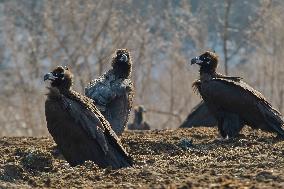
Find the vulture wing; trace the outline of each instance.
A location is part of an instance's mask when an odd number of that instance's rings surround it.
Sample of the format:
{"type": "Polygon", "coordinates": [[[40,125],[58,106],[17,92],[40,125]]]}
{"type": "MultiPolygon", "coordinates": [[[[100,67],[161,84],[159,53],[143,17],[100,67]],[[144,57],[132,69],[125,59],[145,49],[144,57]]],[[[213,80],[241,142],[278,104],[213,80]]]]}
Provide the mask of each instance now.
{"type": "Polygon", "coordinates": [[[202,84],[201,89],[202,96],[213,113],[216,111],[222,111],[231,113],[239,115],[242,120],[247,124],[253,127],[276,133],[284,137],[284,132],[282,128],[283,122],[282,115],[276,110],[270,104],[261,93],[255,90],[251,87],[242,81],[236,82],[232,80],[218,78],[214,78],[211,80],[207,81],[202,84]]]}
{"type": "Polygon", "coordinates": [[[217,125],[217,121],[215,117],[209,110],[204,101],[201,101],[200,103],[193,108],[191,112],[187,117],[185,121],[180,125],[180,128],[187,128],[199,126],[205,126],[212,127],[217,125]]]}
{"type": "Polygon", "coordinates": [[[96,105],[99,105],[102,114],[108,121],[117,135],[121,135],[123,132],[127,124],[132,106],[133,98],[133,85],[130,79],[114,79],[112,72],[108,72],[107,74],[100,77],[100,78],[93,81],[89,85],[85,90],[85,94],[96,102],[96,105]]]}
{"type": "Polygon", "coordinates": [[[120,80],[116,80],[116,81],[112,83],[112,91],[116,94],[114,99],[105,107],[107,107],[105,112],[103,112],[104,115],[111,125],[113,129],[117,135],[121,135],[123,132],[127,124],[132,106],[133,102],[133,87],[132,83],[130,79],[127,79],[122,81],[120,80]]]}
{"type": "MultiPolygon", "coordinates": [[[[204,102],[205,101],[201,101],[198,105],[195,106],[187,117],[185,121],[180,125],[180,128],[188,128],[196,126],[205,126],[212,127],[218,125],[216,117],[210,112],[207,106],[204,102]]],[[[240,81],[241,79],[241,77],[234,77],[223,75],[219,73],[216,73],[215,78],[228,79],[226,80],[235,81],[240,81]]],[[[193,90],[199,94],[200,94],[201,90],[201,82],[200,80],[196,80],[193,84],[193,90]]]]}
{"type": "Polygon", "coordinates": [[[101,167],[106,167],[111,166],[115,169],[132,165],[132,160],[125,150],[122,146],[118,138],[111,128],[108,122],[104,118],[94,105],[85,106],[76,100],[61,96],[59,103],[53,103],[52,100],[47,100],[46,105],[46,117],[49,131],[62,152],[67,161],[73,166],[80,164],[87,160],[93,161],[101,167]]]}
{"type": "Polygon", "coordinates": [[[82,126],[82,127],[91,138],[97,141],[101,148],[105,154],[106,155],[114,155],[117,157],[110,157],[113,158],[121,158],[122,160],[126,158],[130,160],[128,155],[124,148],[122,146],[119,139],[112,129],[111,129],[110,125],[105,119],[101,113],[96,109],[94,105],[92,107],[92,111],[89,110],[83,107],[82,105],[75,101],[65,97],[63,97],[63,103],[67,105],[67,109],[70,114],[75,120],[76,122],[82,126]],[[112,151],[117,151],[116,154],[111,154],[114,152],[112,151]],[[118,157],[121,156],[123,157],[118,157]]]}

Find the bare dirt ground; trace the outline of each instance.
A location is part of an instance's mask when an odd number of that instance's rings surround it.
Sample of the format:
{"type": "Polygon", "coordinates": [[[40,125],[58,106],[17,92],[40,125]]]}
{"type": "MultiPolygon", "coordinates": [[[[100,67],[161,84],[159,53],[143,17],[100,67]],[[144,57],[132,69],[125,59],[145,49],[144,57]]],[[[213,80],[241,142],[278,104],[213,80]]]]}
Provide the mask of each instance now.
{"type": "Polygon", "coordinates": [[[135,159],[135,166],[118,170],[104,169],[100,169],[91,162],[86,162],[83,166],[70,167],[57,150],[53,141],[51,138],[0,138],[0,188],[30,188],[35,187],[68,188],[72,187],[81,188],[284,188],[284,160],[283,156],[284,152],[284,142],[278,140],[271,135],[260,131],[253,131],[249,129],[245,129],[242,136],[238,139],[227,141],[221,141],[217,140],[217,131],[213,128],[194,128],[187,129],[135,132],[128,131],[123,135],[122,140],[123,144],[135,159]]]}

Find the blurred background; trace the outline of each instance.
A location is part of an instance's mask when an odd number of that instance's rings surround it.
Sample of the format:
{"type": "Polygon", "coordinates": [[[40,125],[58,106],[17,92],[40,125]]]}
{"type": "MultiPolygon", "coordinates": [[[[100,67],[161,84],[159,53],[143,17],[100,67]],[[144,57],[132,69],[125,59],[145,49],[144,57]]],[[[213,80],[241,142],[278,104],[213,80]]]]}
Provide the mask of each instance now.
{"type": "Polygon", "coordinates": [[[198,66],[188,66],[189,59],[196,56],[207,50],[215,50],[220,58],[219,72],[230,75],[243,77],[245,81],[263,93],[274,106],[283,112],[284,98],[284,67],[283,63],[284,55],[283,51],[284,41],[284,1],[280,0],[149,0],[11,0],[0,0],[0,135],[1,136],[39,136],[48,134],[46,127],[44,111],[44,105],[47,84],[43,82],[43,75],[48,72],[57,65],[68,65],[75,74],[75,89],[82,93],[87,83],[109,69],[112,56],[116,48],[126,48],[131,51],[134,65],[132,77],[136,88],[135,97],[135,105],[142,104],[148,109],[146,119],[153,129],[172,128],[177,128],[196,104],[200,101],[200,97],[194,93],[191,87],[192,83],[198,76],[198,66]]]}

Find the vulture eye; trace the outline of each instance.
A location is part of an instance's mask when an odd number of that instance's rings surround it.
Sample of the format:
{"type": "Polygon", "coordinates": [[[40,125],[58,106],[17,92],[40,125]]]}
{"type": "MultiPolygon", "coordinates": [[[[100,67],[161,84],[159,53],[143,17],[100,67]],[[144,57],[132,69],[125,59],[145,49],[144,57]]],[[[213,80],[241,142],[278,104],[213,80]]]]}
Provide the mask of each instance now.
{"type": "Polygon", "coordinates": [[[64,72],[59,73],[57,72],[52,74],[54,75],[54,76],[58,78],[60,78],[64,77],[64,72]]]}
{"type": "Polygon", "coordinates": [[[201,61],[208,63],[208,65],[211,60],[211,57],[209,56],[203,56],[199,58],[201,59],[199,60],[203,60],[201,61]]]}

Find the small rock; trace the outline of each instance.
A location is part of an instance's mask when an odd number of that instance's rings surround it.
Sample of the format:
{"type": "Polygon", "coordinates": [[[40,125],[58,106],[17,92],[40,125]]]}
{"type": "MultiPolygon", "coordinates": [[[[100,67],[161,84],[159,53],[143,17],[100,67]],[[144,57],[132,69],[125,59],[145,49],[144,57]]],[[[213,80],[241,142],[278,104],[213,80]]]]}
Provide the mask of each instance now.
{"type": "Polygon", "coordinates": [[[30,170],[41,171],[50,171],[53,167],[52,161],[52,157],[50,153],[48,152],[37,150],[27,152],[21,160],[21,162],[24,167],[25,168],[30,170]]]}
{"type": "Polygon", "coordinates": [[[2,176],[4,180],[14,180],[21,179],[23,175],[23,169],[20,165],[12,163],[10,163],[6,164],[3,168],[4,168],[4,172],[2,176]]]}
{"type": "Polygon", "coordinates": [[[184,138],[182,139],[181,140],[178,145],[180,147],[184,150],[187,150],[193,147],[193,144],[191,139],[184,138]]]}

